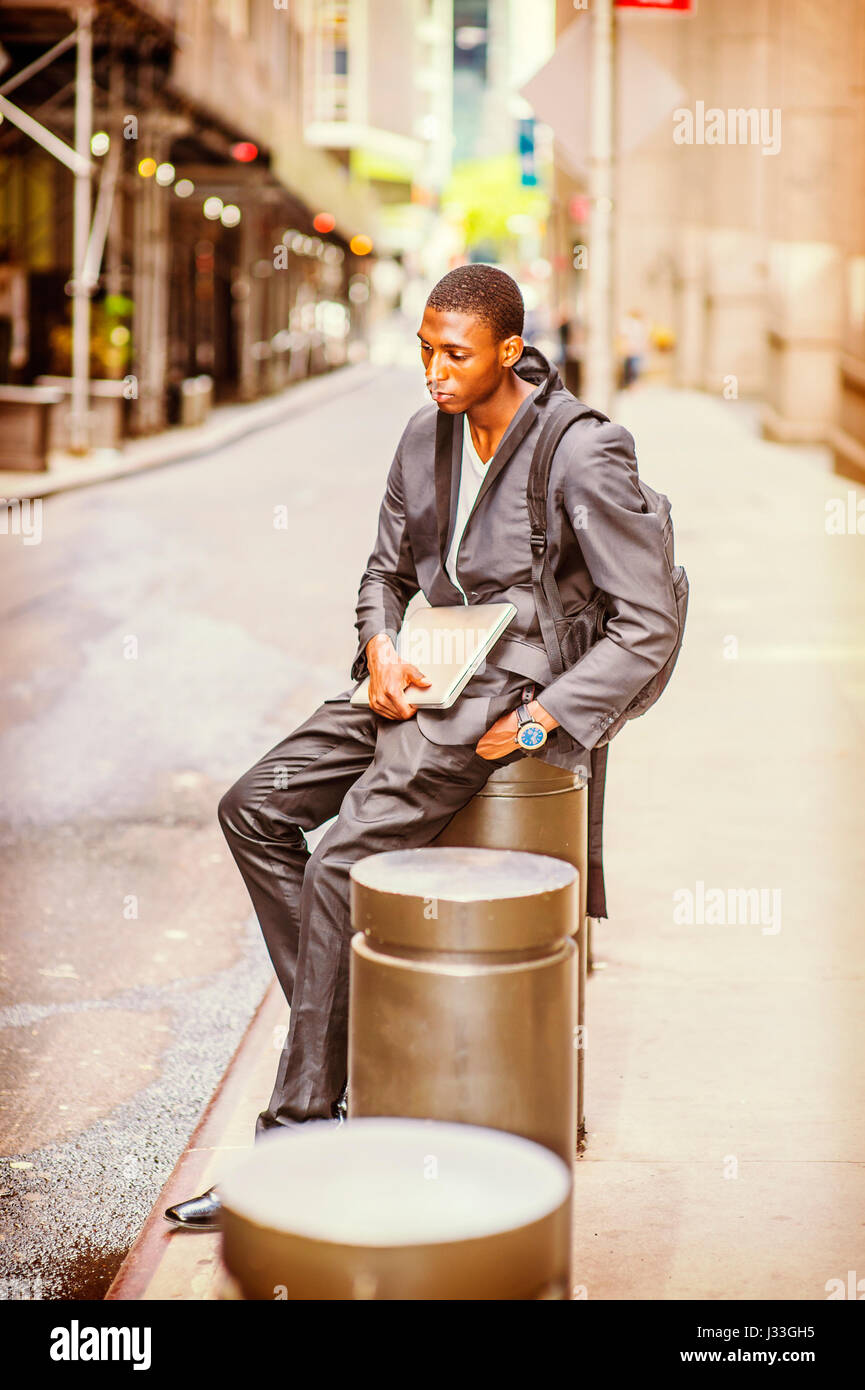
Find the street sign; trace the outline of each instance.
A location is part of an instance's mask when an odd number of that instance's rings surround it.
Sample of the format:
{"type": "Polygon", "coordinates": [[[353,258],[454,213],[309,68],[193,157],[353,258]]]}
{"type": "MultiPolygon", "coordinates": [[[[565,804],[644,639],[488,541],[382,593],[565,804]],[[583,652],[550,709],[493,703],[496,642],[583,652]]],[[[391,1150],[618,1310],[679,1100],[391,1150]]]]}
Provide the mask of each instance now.
{"type": "MultiPolygon", "coordinates": [[[[585,12],[563,30],[552,56],[518,91],[531,104],[536,119],[552,129],[559,153],[573,174],[585,180],[590,170],[589,138],[591,127],[592,49],[590,11],[585,12]]],[[[616,152],[621,157],[641,147],[663,121],[669,122],[672,110],[685,104],[689,93],[675,75],[638,41],[644,27],[641,22],[620,21],[616,47],[616,152]]]]}
{"type": "Polygon", "coordinates": [[[535,169],[535,126],[534,117],[519,119],[518,130],[518,146],[520,166],[520,181],[523,186],[536,186],[538,181],[535,169]]]}
{"type": "Polygon", "coordinates": [[[627,8],[664,10],[689,13],[694,13],[696,9],[696,0],[615,0],[616,8],[627,8]]]}

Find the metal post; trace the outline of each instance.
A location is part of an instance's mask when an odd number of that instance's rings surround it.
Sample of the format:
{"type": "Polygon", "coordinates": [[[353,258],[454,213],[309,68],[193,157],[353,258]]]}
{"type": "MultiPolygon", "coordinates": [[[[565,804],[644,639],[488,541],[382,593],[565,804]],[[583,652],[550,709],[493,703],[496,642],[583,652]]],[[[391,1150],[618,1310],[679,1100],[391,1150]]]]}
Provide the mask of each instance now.
{"type": "Polygon", "coordinates": [[[593,0],[591,12],[592,35],[591,128],[589,175],[591,203],[587,298],[587,375],[582,399],[609,415],[614,405],[615,388],[613,253],[614,229],[614,202],[615,10],[613,0],[593,0]]]}
{"type": "Polygon", "coordinates": [[[570,1164],[576,1151],[575,1097],[576,945],[571,936],[578,907],[578,875],[570,864],[547,855],[480,848],[431,847],[371,855],[351,868],[352,937],[349,1018],[349,1116],[390,1115],[447,1120],[504,1129],[547,1146],[570,1164]]]}
{"type": "MultiPolygon", "coordinates": [[[[116,215],[109,220],[105,262],[105,286],[110,295],[120,295],[122,286],[121,270],[122,258],[122,232],[124,195],[121,181],[115,193],[116,215]]],[[[111,57],[109,83],[109,115],[107,127],[112,143],[122,150],[122,122],[124,79],[124,63],[114,49],[111,57]]]]}
{"type": "Polygon", "coordinates": [[[433,843],[439,846],[468,846],[526,851],[558,857],[573,865],[579,875],[577,906],[571,932],[577,947],[577,1008],[576,1097],[577,1149],[584,1149],[586,1141],[585,1102],[586,1009],[586,982],[590,944],[586,906],[587,884],[588,788],[579,775],[529,756],[512,764],[495,770],[479,793],[452,818],[433,843]]]}
{"type": "Polygon", "coordinates": [[[399,1118],[365,1118],[338,1125],[313,1121],[265,1138],[221,1175],[222,1298],[273,1301],[480,1301],[570,1300],[570,1242],[567,1214],[572,1204],[572,1167],[544,1147],[508,1133],[468,1124],[399,1118]]]}
{"type": "MultiPolygon", "coordinates": [[[[438,846],[373,854],[350,869],[352,937],[350,963],[348,1062],[349,1126],[358,1117],[396,1116],[482,1126],[521,1136],[556,1153],[570,1169],[576,1153],[575,1057],[578,948],[571,937],[579,903],[578,873],[562,859],[536,853],[438,846]]],[[[560,1244],[569,1247],[572,1209],[570,1200],[560,1213],[560,1244]]]]}
{"type": "MultiPolygon", "coordinates": [[[[90,167],[86,172],[82,169],[75,173],[73,241],[73,316],[72,391],[70,421],[70,448],[72,453],[85,454],[89,448],[89,406],[90,290],[85,278],[85,261],[90,231],[91,199],[90,167]]],[[[75,118],[75,148],[78,155],[89,161],[92,130],[92,28],[94,9],[89,7],[79,11],[77,33],[76,95],[75,118]]]]}

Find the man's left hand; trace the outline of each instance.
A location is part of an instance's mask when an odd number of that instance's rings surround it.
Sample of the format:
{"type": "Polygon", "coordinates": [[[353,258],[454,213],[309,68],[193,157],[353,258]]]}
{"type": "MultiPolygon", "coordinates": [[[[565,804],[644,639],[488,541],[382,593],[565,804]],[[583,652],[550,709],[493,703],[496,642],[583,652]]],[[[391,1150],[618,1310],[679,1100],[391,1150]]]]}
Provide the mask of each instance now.
{"type": "MultiPolygon", "coordinates": [[[[500,758],[519,749],[515,736],[518,726],[517,714],[515,710],[499,718],[484,734],[478,742],[475,750],[478,755],[489,760],[500,758]]],[[[531,701],[527,707],[530,715],[549,732],[558,726],[558,721],[543,708],[538,701],[531,701]]]]}

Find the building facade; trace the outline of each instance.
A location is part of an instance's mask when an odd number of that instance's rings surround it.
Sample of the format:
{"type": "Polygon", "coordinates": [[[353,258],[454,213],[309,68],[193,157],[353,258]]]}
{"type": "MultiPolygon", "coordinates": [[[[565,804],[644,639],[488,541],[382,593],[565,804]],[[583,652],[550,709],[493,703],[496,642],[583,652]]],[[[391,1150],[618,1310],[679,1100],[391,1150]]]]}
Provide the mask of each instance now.
{"type": "MultiPolygon", "coordinates": [[[[865,116],[865,7],[853,0],[699,0],[692,14],[617,9],[618,135],[617,145],[615,286],[619,317],[637,309],[660,336],[675,339],[674,354],[653,353],[654,366],[668,365],[668,379],[678,384],[762,399],[762,429],[769,438],[833,443],[839,467],[863,469],[865,454],[865,241],[861,169],[865,116]],[[676,93],[656,120],[652,102],[670,90],[676,93]]],[[[587,167],[574,165],[558,146],[555,244],[560,269],[558,290],[572,306],[580,296],[580,271],[566,264],[575,246],[587,244],[587,167]]],[[[591,16],[565,0],[557,0],[557,45],[576,24],[588,32],[591,16]]],[[[574,69],[574,102],[589,79],[588,67],[574,69]]]]}
{"type": "MultiPolygon", "coordinates": [[[[379,232],[377,195],[326,150],[304,141],[309,17],[303,0],[155,0],[48,5],[32,1],[0,6],[0,44],[6,61],[0,91],[13,79],[9,100],[72,148],[81,138],[82,101],[75,104],[77,45],[64,46],[82,13],[92,16],[92,59],[87,94],[87,149],[93,163],[91,217],[96,214],[100,186],[113,184],[104,250],[90,305],[90,376],[124,383],[126,430],[145,434],[183,417],[202,382],[216,400],[250,400],[296,377],[326,369],[363,352],[363,311],[348,292],[354,280],[366,277],[379,232]],[[20,82],[15,77],[57,46],[56,57],[20,82]]],[[[0,126],[0,376],[25,386],[47,376],[65,381],[72,371],[73,175],[65,165],[7,118],[0,126]],[[24,284],[28,341],[22,353],[19,305],[24,284]]]]}

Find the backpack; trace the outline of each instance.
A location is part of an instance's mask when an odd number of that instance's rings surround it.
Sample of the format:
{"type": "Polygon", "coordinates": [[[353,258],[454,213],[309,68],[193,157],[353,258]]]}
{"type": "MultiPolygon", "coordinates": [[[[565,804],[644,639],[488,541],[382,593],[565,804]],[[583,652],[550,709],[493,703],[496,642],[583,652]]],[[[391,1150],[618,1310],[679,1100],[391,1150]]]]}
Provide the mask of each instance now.
{"type": "MultiPolygon", "coordinates": [[[[598,588],[587,604],[576,614],[565,615],[560,593],[547,556],[546,501],[553,455],[564,433],[579,420],[590,416],[609,423],[609,417],[573,398],[555,409],[544,425],[533,455],[526,493],[531,528],[532,576],[537,611],[547,655],[554,677],[573,667],[604,634],[608,611],[606,594],[598,588]]],[[[600,747],[609,742],[629,720],[641,715],[654,704],[668,683],[681,648],[688,605],[689,583],[684,567],[675,564],[670,499],[638,480],[646,511],[654,513],[660,522],[676,603],[678,630],[675,646],[663,666],[632,699],[627,707],[601,734],[596,746],[600,747]]]]}

